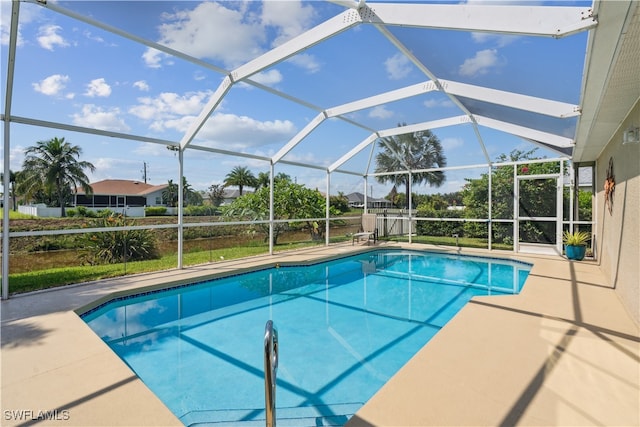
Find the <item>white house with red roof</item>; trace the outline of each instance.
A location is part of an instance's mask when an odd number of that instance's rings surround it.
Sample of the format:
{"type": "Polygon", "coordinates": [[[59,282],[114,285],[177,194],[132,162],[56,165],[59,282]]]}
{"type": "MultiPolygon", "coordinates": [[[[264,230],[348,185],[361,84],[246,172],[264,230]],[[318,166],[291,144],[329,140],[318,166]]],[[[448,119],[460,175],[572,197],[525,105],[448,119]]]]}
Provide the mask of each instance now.
{"type": "Polygon", "coordinates": [[[90,208],[108,209],[130,207],[164,206],[162,199],[162,193],[168,186],[169,184],[153,185],[137,181],[117,179],[107,179],[90,184],[94,194],[86,195],[82,188],[77,188],[74,203],[75,207],[82,206],[90,208]]]}

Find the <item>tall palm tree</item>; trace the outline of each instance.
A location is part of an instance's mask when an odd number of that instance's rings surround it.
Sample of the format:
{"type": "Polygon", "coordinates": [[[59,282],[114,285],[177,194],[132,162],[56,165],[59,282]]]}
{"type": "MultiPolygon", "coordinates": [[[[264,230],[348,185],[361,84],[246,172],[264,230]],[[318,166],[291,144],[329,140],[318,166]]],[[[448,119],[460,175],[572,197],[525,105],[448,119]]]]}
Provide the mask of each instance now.
{"type": "Polygon", "coordinates": [[[239,195],[242,196],[243,190],[245,186],[254,188],[258,186],[258,182],[254,175],[247,167],[243,166],[235,166],[226,176],[224,182],[225,186],[237,186],[239,190],[239,195]]]}
{"type": "MultiPolygon", "coordinates": [[[[415,171],[446,166],[446,157],[438,137],[428,130],[382,138],[379,142],[380,151],[376,156],[376,167],[375,172],[396,172],[415,171]]],[[[445,174],[441,171],[431,171],[429,172],[413,172],[411,178],[411,184],[420,184],[426,181],[431,187],[439,187],[445,182],[445,174]]],[[[407,173],[401,173],[396,175],[384,175],[376,177],[379,183],[391,182],[395,185],[405,185],[407,209],[409,202],[409,177],[407,173]]]]}
{"type": "Polygon", "coordinates": [[[172,207],[177,206],[178,198],[178,193],[179,191],[178,184],[174,183],[172,179],[168,180],[168,185],[162,193],[162,197],[163,201],[167,206],[172,207]]]}
{"type": "Polygon", "coordinates": [[[87,195],[92,194],[92,189],[84,170],[95,171],[95,167],[92,163],[79,160],[82,150],[79,146],[72,145],[61,138],[55,137],[47,141],[40,141],[26,150],[23,164],[22,181],[21,185],[24,190],[25,195],[32,195],[43,190],[53,198],[61,208],[61,216],[65,217],[65,200],[76,188],[81,187],[87,195]]]}
{"type": "MultiPolygon", "coordinates": [[[[171,178],[168,182],[168,185],[162,193],[163,202],[170,207],[176,207],[178,204],[179,186],[171,178]]],[[[188,182],[186,177],[182,176],[183,188],[183,206],[192,205],[196,205],[201,203],[202,199],[198,192],[194,190],[188,182]]]]}
{"type": "MultiPolygon", "coordinates": [[[[13,211],[17,211],[17,195],[16,190],[17,182],[19,178],[18,177],[19,172],[15,172],[10,170],[9,179],[10,185],[9,194],[12,200],[12,207],[13,211]]],[[[4,182],[4,173],[0,173],[0,182],[4,182]]]]}
{"type": "MultiPolygon", "coordinates": [[[[270,174],[267,172],[260,172],[257,177],[256,182],[256,189],[265,187],[269,187],[270,183],[270,174]]],[[[291,177],[287,174],[283,172],[280,172],[274,176],[274,184],[282,181],[287,182],[292,182],[291,177]]]]}
{"type": "Polygon", "coordinates": [[[256,185],[257,183],[256,189],[267,187],[269,187],[270,183],[270,173],[268,172],[259,172],[259,173],[256,180],[256,185]]]}

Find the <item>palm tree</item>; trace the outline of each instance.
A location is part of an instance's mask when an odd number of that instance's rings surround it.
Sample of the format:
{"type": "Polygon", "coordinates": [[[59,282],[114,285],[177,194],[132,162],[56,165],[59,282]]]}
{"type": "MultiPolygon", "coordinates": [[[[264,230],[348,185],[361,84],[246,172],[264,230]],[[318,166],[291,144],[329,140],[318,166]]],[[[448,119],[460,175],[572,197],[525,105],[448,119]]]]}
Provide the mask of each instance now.
{"type": "MultiPolygon", "coordinates": [[[[18,176],[19,172],[15,172],[10,170],[9,176],[9,180],[10,184],[9,194],[12,200],[12,207],[13,211],[17,211],[17,202],[16,197],[17,199],[16,186],[17,180],[19,179],[18,176]]],[[[4,182],[4,173],[0,173],[0,182],[4,182]]]]}
{"type": "Polygon", "coordinates": [[[254,188],[258,186],[258,182],[254,175],[247,167],[243,166],[235,166],[226,176],[224,182],[225,186],[237,186],[239,190],[239,194],[241,197],[243,193],[243,189],[245,186],[254,188]]]}
{"type": "Polygon", "coordinates": [[[168,180],[168,185],[162,193],[162,197],[163,201],[167,206],[172,207],[176,207],[178,200],[178,193],[179,191],[178,186],[179,185],[175,184],[172,179],[168,180]]]}
{"type": "Polygon", "coordinates": [[[256,185],[257,183],[256,189],[262,188],[271,186],[270,185],[270,174],[267,172],[259,172],[258,177],[257,175],[256,185]]]}
{"type": "Polygon", "coordinates": [[[78,160],[83,150],[78,146],[71,145],[62,138],[55,137],[47,141],[38,141],[35,146],[28,147],[25,152],[26,156],[23,163],[23,167],[21,188],[24,189],[24,194],[28,197],[42,191],[61,207],[61,216],[65,218],[65,200],[76,188],[81,187],[87,195],[92,194],[92,189],[84,170],[95,171],[95,167],[92,163],[78,160]]]}
{"type": "MultiPolygon", "coordinates": [[[[270,183],[270,174],[267,172],[260,172],[258,175],[255,188],[257,189],[265,187],[269,187],[270,183]]],[[[288,182],[292,182],[291,177],[287,174],[283,172],[280,172],[274,176],[274,183],[283,182],[281,181],[288,182]]]]}
{"type": "Polygon", "coordinates": [[[202,197],[198,191],[194,190],[192,186],[187,181],[186,177],[183,176],[183,202],[185,206],[190,205],[202,205],[202,197]]]}
{"type": "MultiPolygon", "coordinates": [[[[163,202],[170,207],[176,207],[178,204],[179,186],[171,178],[168,182],[168,185],[162,193],[163,202]]],[[[183,188],[183,206],[201,204],[202,199],[198,192],[193,189],[187,181],[186,177],[182,176],[183,188]]]]}
{"type": "MultiPolygon", "coordinates": [[[[415,171],[446,166],[446,159],[439,138],[429,130],[387,137],[381,139],[378,144],[382,151],[376,155],[376,167],[375,172],[379,173],[386,172],[415,171]]],[[[411,184],[418,184],[426,182],[433,187],[439,187],[445,182],[445,174],[441,171],[431,171],[429,172],[414,172],[411,176],[411,184]]],[[[407,209],[409,202],[409,176],[406,172],[395,175],[384,175],[376,177],[379,183],[391,182],[395,185],[405,185],[407,209]]]]}

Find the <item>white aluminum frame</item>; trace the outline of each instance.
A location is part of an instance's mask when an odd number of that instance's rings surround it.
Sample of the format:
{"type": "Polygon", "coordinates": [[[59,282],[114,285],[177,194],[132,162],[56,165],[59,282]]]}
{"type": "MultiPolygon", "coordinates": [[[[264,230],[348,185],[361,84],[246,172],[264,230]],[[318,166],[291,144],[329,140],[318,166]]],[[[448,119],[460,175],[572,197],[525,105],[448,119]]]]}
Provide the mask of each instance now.
{"type": "MultiPolygon", "coordinates": [[[[46,0],[22,0],[43,7],[149,47],[225,75],[223,80],[200,113],[179,141],[167,141],[135,135],[109,132],[28,118],[12,117],[11,110],[20,0],[13,0],[7,73],[6,104],[1,119],[4,123],[4,153],[10,152],[10,132],[11,122],[62,129],[178,147],[179,198],[178,234],[179,238],[178,268],[182,268],[183,207],[182,186],[184,152],[187,148],[222,154],[269,161],[271,180],[271,204],[270,221],[273,225],[273,168],[276,163],[288,164],[325,170],[327,174],[327,206],[329,201],[330,173],[338,172],[362,175],[366,184],[370,172],[374,142],[383,137],[453,125],[472,124],[489,169],[491,162],[478,128],[484,126],[516,135],[536,143],[543,143],[560,148],[573,148],[573,141],[569,138],[471,114],[457,97],[462,96],[562,118],[573,117],[580,113],[579,107],[563,103],[439,79],[387,30],[386,26],[451,29],[465,31],[528,35],[558,38],[595,28],[598,23],[591,8],[495,5],[456,5],[401,3],[372,3],[337,0],[333,2],[348,8],[344,11],[300,35],[231,71],[227,71],[199,59],[79,14],[46,0]],[[372,25],[403,53],[431,80],[423,83],[326,109],[321,108],[251,80],[251,76],[346,30],[361,24],[372,25]],[[240,81],[320,112],[318,116],[270,158],[202,146],[193,143],[205,123],[234,85],[240,81]],[[439,120],[393,129],[380,130],[372,129],[344,115],[351,112],[435,90],[441,91],[453,101],[464,114],[439,120]],[[328,167],[289,161],[285,157],[293,148],[325,120],[331,116],[371,132],[370,136],[356,145],[328,167]],[[371,145],[371,153],[365,171],[338,170],[342,165],[365,148],[371,145]]],[[[8,298],[9,237],[15,235],[9,231],[9,173],[3,180],[4,198],[2,236],[3,259],[2,264],[2,299],[8,298]]],[[[4,155],[3,168],[9,172],[9,156],[4,155]]],[[[406,170],[397,172],[411,174],[419,171],[406,170]]]]}

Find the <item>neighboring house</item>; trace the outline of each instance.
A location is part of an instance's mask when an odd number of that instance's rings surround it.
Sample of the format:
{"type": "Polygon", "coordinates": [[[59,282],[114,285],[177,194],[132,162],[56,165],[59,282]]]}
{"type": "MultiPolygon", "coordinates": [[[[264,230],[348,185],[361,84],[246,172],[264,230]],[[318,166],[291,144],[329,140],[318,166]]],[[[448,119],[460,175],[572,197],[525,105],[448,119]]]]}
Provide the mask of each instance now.
{"type": "Polygon", "coordinates": [[[146,206],[164,206],[162,198],[162,194],[169,184],[153,185],[137,181],[114,179],[108,179],[90,184],[93,190],[93,195],[86,195],[81,188],[77,188],[74,200],[74,206],[82,206],[94,208],[143,207],[146,206]]]}
{"type": "MultiPolygon", "coordinates": [[[[373,208],[377,209],[386,208],[393,208],[393,203],[386,199],[374,198],[368,197],[367,200],[368,208],[373,208]]],[[[364,194],[357,192],[346,195],[350,207],[355,208],[364,208],[364,194]]]]}
{"type": "MultiPolygon", "coordinates": [[[[224,188],[223,199],[221,205],[229,205],[239,197],[240,197],[240,194],[238,189],[234,189],[224,188]]],[[[245,187],[243,190],[243,195],[250,194],[248,193],[253,193],[253,191],[248,191],[245,187]]]]}

